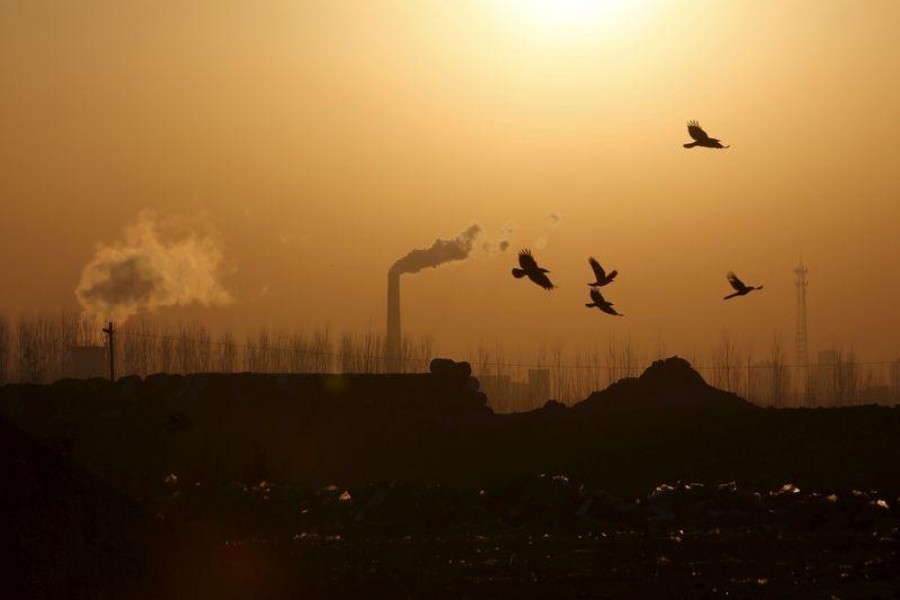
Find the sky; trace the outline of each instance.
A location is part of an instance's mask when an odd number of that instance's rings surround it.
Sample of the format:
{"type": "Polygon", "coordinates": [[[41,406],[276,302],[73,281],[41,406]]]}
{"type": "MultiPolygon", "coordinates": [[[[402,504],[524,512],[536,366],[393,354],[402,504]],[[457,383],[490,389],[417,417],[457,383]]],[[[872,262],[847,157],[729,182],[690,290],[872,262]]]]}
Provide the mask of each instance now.
{"type": "Polygon", "coordinates": [[[900,283],[897,278],[900,166],[900,3],[889,1],[614,1],[462,0],[458,2],[371,0],[322,1],[6,0],[0,9],[0,267],[0,314],[82,309],[76,292],[90,266],[124,256],[144,239],[165,256],[131,266],[172,269],[152,313],[135,306],[133,318],[197,322],[241,332],[263,325],[276,328],[384,329],[387,269],[401,256],[479,224],[484,234],[468,259],[402,277],[403,333],[432,336],[439,351],[452,355],[501,340],[512,352],[545,341],[584,344],[618,335],[684,355],[711,346],[726,333],[759,356],[779,337],[792,357],[796,299],[793,270],[801,256],[808,269],[810,352],[838,345],[873,361],[900,357],[900,283]],[[618,319],[587,308],[590,255],[621,274],[604,292],[626,316],[618,319]],[[530,248],[559,288],[550,293],[510,275],[520,248],[530,248]],[[684,149],[690,118],[731,146],[728,150],[684,149]],[[724,303],[729,270],[764,290],[724,303]],[[511,244],[505,252],[481,247],[502,240],[511,244]]]}

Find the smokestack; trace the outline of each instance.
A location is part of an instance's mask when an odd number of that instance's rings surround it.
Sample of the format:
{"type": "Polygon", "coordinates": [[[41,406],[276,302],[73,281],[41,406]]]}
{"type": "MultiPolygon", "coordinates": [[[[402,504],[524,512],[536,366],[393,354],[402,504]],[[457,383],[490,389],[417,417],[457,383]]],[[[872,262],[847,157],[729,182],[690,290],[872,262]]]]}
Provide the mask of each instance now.
{"type": "MultiPolygon", "coordinates": [[[[466,260],[470,255],[478,238],[482,233],[482,228],[478,223],[474,223],[452,239],[436,239],[429,248],[412,250],[395,262],[388,271],[388,278],[386,358],[388,372],[398,372],[402,368],[400,312],[400,276],[405,273],[414,274],[426,268],[436,268],[448,262],[466,260]]],[[[502,231],[503,239],[496,243],[488,241],[484,247],[488,251],[504,251],[510,246],[506,236],[511,230],[507,228],[502,231]]]]}
{"type": "Polygon", "coordinates": [[[391,270],[388,274],[387,299],[387,326],[386,351],[387,371],[397,373],[400,369],[401,333],[400,312],[400,274],[391,270]]]}

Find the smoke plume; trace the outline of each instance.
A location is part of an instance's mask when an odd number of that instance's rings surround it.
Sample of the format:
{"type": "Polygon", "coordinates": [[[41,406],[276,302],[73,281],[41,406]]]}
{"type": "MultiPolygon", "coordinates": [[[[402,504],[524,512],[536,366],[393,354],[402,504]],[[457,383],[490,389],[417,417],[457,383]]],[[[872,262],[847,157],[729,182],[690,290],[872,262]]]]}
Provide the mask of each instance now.
{"type": "Polygon", "coordinates": [[[480,225],[475,223],[459,234],[456,238],[448,240],[438,238],[428,249],[419,249],[413,250],[398,260],[390,267],[389,274],[394,275],[409,273],[416,273],[427,267],[435,268],[445,263],[460,260],[464,260],[468,258],[482,229],[480,225]]]}
{"type": "Polygon", "coordinates": [[[482,244],[482,249],[489,254],[497,254],[505,252],[510,247],[510,238],[513,232],[513,226],[508,224],[500,228],[495,239],[491,239],[485,240],[482,244]]]}
{"type": "Polygon", "coordinates": [[[196,303],[206,305],[230,303],[231,298],[220,282],[223,256],[215,236],[198,237],[195,233],[177,240],[165,240],[160,237],[158,223],[152,214],[145,211],[140,214],[137,223],[124,229],[124,240],[112,245],[100,244],[94,256],[84,268],[75,293],[84,311],[99,320],[113,320],[120,324],[140,311],[151,312],[159,308],[196,303]]]}
{"type": "MultiPolygon", "coordinates": [[[[560,215],[556,211],[547,212],[547,218],[549,230],[550,232],[558,228],[561,221],[560,215]]],[[[547,234],[542,234],[537,237],[533,245],[538,249],[545,249],[548,243],[548,238],[547,234]]]]}
{"type": "Polygon", "coordinates": [[[559,214],[553,211],[552,211],[547,214],[547,217],[550,223],[551,229],[555,229],[560,224],[561,218],[559,214]]]}

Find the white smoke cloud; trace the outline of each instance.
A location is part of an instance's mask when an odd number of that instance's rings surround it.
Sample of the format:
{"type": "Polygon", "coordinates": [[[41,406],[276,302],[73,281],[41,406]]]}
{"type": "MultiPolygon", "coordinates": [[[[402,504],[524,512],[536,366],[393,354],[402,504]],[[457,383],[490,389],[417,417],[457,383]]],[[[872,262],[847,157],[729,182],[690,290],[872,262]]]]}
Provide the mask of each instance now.
{"type": "Polygon", "coordinates": [[[220,280],[224,258],[217,238],[212,235],[200,236],[190,234],[179,239],[169,240],[161,238],[157,219],[150,211],[143,211],[135,224],[125,228],[123,240],[111,245],[99,244],[94,256],[83,269],[75,294],[85,312],[100,321],[111,320],[119,324],[141,311],[152,312],[159,308],[197,303],[203,305],[228,304],[232,299],[220,280]]]}

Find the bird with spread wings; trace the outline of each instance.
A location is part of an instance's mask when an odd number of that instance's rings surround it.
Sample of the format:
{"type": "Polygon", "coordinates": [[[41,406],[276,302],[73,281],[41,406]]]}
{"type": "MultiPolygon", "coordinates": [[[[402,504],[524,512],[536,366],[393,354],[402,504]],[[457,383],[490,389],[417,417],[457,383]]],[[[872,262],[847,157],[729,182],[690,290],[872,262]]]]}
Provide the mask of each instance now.
{"type": "Polygon", "coordinates": [[[737,291],[724,297],[725,300],[738,296],[743,296],[754,290],[759,290],[763,289],[763,286],[748,286],[741,281],[735,274],[734,272],[728,272],[727,278],[732,287],[737,291]]]}
{"type": "Polygon", "coordinates": [[[606,300],[598,289],[590,289],[590,296],[593,302],[584,304],[587,307],[598,307],[601,311],[614,316],[625,316],[622,314],[617,312],[613,307],[613,303],[606,300]]]}
{"type": "Polygon", "coordinates": [[[615,278],[617,274],[617,270],[612,270],[607,274],[601,265],[594,257],[589,257],[589,263],[593,270],[595,275],[595,282],[587,284],[592,287],[602,287],[612,282],[615,278]]]}
{"type": "Polygon", "coordinates": [[[555,287],[546,274],[550,272],[549,270],[539,267],[536,260],[528,249],[524,249],[519,252],[518,261],[521,268],[513,268],[512,273],[515,278],[519,278],[528,277],[530,280],[546,290],[553,290],[555,287]]]}
{"type": "Polygon", "coordinates": [[[682,144],[686,148],[692,148],[696,146],[723,149],[731,147],[722,144],[719,139],[711,138],[700,126],[696,119],[688,122],[687,128],[690,136],[695,142],[682,144]]]}

